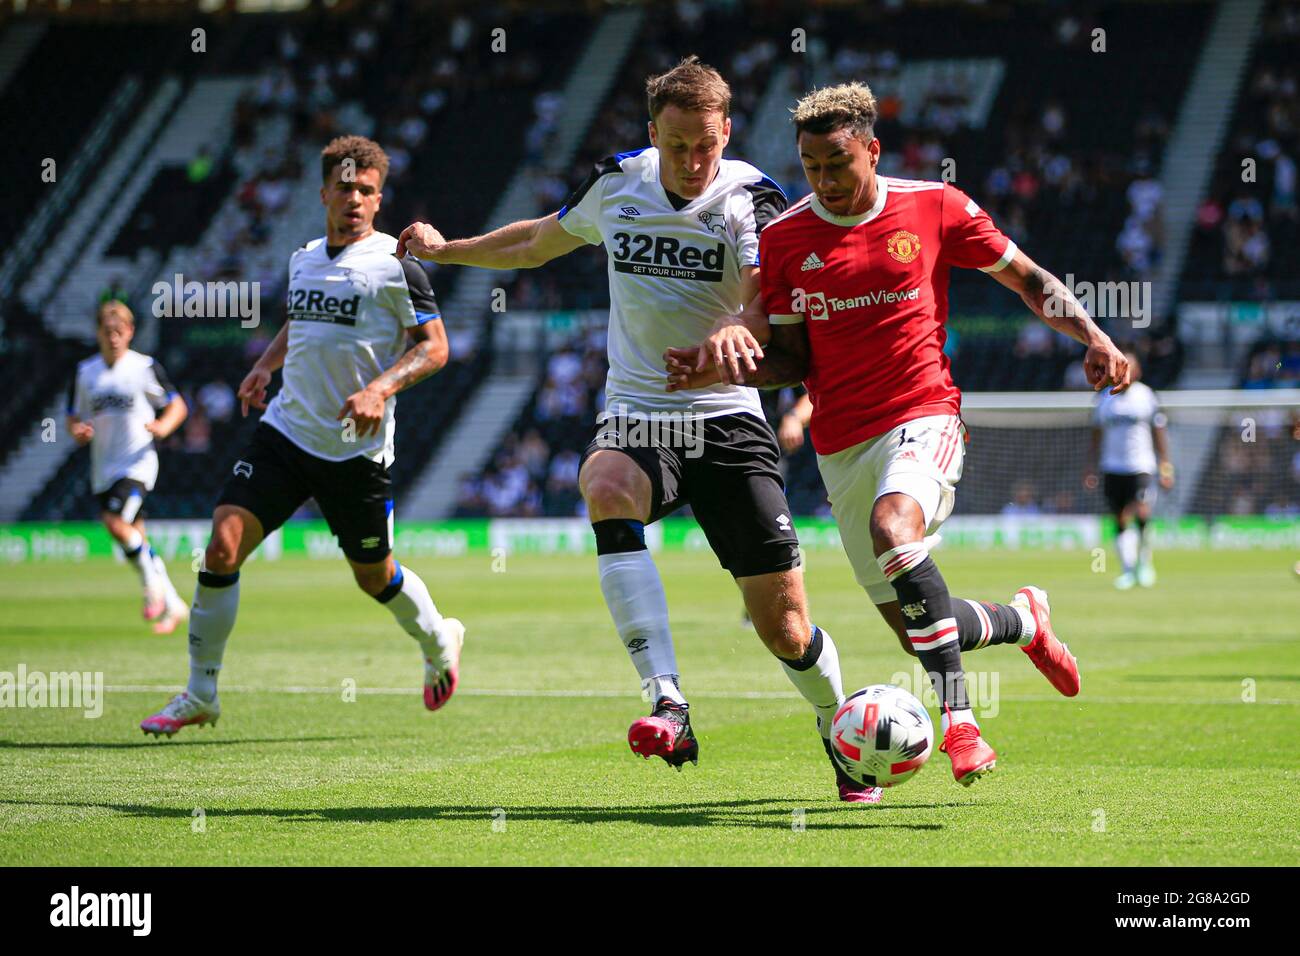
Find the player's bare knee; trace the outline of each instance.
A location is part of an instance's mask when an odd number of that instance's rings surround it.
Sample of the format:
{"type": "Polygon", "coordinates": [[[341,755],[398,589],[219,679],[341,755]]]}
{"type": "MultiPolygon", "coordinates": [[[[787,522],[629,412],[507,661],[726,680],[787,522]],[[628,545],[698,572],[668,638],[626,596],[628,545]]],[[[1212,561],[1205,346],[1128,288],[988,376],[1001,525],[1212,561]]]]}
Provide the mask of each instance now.
{"type": "Polygon", "coordinates": [[[903,514],[891,508],[878,507],[872,511],[869,527],[875,553],[879,555],[899,546],[916,540],[915,531],[909,518],[903,514]]]}
{"type": "Polygon", "coordinates": [[[776,626],[759,628],[758,633],[766,648],[775,656],[786,661],[793,661],[802,658],[807,651],[811,638],[810,628],[802,623],[798,615],[789,615],[776,626]]]}
{"type": "Polygon", "coordinates": [[[586,483],[583,489],[583,496],[592,520],[615,518],[633,517],[638,515],[634,491],[629,483],[613,476],[598,475],[586,483]]]}
{"type": "Polygon", "coordinates": [[[240,565],[237,542],[231,542],[221,537],[214,536],[205,550],[203,565],[203,569],[213,574],[224,575],[232,574],[239,569],[240,565]]]}

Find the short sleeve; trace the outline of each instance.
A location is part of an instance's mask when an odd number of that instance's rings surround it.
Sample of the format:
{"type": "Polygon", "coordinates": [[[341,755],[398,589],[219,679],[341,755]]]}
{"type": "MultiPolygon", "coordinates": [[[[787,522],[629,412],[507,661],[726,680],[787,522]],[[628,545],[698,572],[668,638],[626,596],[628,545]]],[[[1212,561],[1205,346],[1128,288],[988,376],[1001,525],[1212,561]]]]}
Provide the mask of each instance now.
{"type": "Polygon", "coordinates": [[[391,259],[387,260],[397,267],[396,273],[386,270],[382,271],[382,284],[375,294],[376,303],[394,317],[402,328],[411,328],[418,324],[412,293],[409,284],[408,273],[405,260],[400,261],[391,259]]]}
{"type": "Polygon", "coordinates": [[[1017,245],[995,226],[990,216],[958,188],[945,183],[941,200],[942,256],[949,264],[962,268],[978,269],[987,272],[998,272],[1011,262],[1017,251],[1017,245]]]}
{"type": "Polygon", "coordinates": [[[172,401],[178,394],[161,365],[155,359],[151,361],[146,377],[144,390],[147,400],[156,410],[160,410],[172,401]]]}
{"type": "Polygon", "coordinates": [[[768,234],[761,234],[759,238],[760,254],[765,264],[760,269],[760,286],[764,307],[770,323],[776,325],[801,323],[805,320],[801,310],[796,308],[795,291],[786,279],[784,266],[779,253],[774,251],[768,234]]]}
{"type": "Polygon", "coordinates": [[[603,241],[600,225],[604,181],[611,174],[622,170],[617,157],[608,157],[596,163],[587,177],[558,212],[558,221],[566,231],[592,245],[600,245],[603,241]]]}
{"type": "Polygon", "coordinates": [[[69,388],[67,403],[67,415],[85,419],[84,400],[84,390],[81,384],[80,368],[74,372],[69,388]]]}
{"type": "Polygon", "coordinates": [[[759,182],[744,186],[746,201],[742,206],[737,225],[737,258],[740,266],[758,266],[760,261],[760,235],[767,224],[788,209],[788,200],[781,188],[769,178],[763,177],[759,182]]]}
{"type": "Polygon", "coordinates": [[[1168,423],[1167,415],[1163,412],[1157,394],[1152,390],[1150,393],[1151,419],[1153,427],[1158,428],[1165,428],[1168,423]]]}
{"type": "Polygon", "coordinates": [[[426,322],[441,318],[440,310],[435,298],[428,273],[418,261],[404,258],[401,262],[414,315],[414,325],[421,325],[426,322]]]}

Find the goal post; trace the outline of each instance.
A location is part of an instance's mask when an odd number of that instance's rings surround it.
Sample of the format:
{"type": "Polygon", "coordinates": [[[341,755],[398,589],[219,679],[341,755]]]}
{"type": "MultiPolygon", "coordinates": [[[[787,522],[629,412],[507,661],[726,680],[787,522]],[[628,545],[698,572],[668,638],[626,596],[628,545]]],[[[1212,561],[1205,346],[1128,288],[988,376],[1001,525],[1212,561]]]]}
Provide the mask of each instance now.
{"type": "MultiPolygon", "coordinates": [[[[1300,389],[1261,389],[1257,390],[1167,390],[1156,393],[1167,420],[1170,458],[1175,468],[1175,488],[1157,493],[1155,514],[1162,518],[1251,518],[1300,524],[1300,389]]],[[[1090,392],[965,392],[961,411],[970,436],[954,515],[1020,517],[1105,514],[1107,508],[1100,488],[1086,489],[1083,479],[1091,453],[1092,411],[1098,396],[1090,392]]]]}

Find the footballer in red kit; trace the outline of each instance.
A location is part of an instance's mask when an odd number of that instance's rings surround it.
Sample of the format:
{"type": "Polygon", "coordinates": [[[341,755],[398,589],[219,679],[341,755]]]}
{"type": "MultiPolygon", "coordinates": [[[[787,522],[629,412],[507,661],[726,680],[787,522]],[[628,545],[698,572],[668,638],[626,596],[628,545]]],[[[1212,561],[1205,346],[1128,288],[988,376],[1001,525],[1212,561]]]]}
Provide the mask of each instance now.
{"type": "Polygon", "coordinates": [[[882,144],[874,134],[876,99],[865,84],[851,83],[813,91],[801,100],[792,115],[801,162],[812,192],[770,223],[760,238],[760,301],[741,315],[720,317],[708,339],[696,346],[664,352],[669,391],[729,382],[771,389],[803,381],[812,399],[811,437],[840,536],[857,579],[908,652],[924,665],[941,703],[944,744],[956,781],[967,786],[996,765],[996,753],[982,738],[969,701],[960,653],[994,644],[1017,644],[1059,692],[1072,698],[1081,687],[1077,662],[1053,631],[1046,591],[1023,586],[1007,604],[953,598],[929,551],[941,523],[951,514],[962,469],[966,435],[944,345],[951,268],[980,269],[1013,291],[1048,325],[1086,345],[1084,367],[1093,388],[1122,392],[1129,384],[1128,362],[1062,283],[1033,262],[967,194],[947,183],[890,178],[876,173],[882,144]]]}
{"type": "Polygon", "coordinates": [[[777,220],[760,253],[762,298],[772,324],[806,324],[811,347],[807,386],[815,408],[811,424],[813,445],[819,454],[832,454],[922,415],[957,415],[961,401],[944,352],[948,275],[951,265],[995,270],[1005,266],[1017,248],[963,192],[947,184],[879,177],[873,208],[858,216],[835,216],[810,195],[777,220]]]}

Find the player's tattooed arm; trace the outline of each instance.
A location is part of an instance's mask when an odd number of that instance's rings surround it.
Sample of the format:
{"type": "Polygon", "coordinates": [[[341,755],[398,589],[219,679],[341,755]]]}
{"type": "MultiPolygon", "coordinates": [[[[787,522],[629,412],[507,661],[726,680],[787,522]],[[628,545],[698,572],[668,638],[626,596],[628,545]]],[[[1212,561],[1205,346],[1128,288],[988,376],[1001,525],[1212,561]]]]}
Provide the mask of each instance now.
{"type": "Polygon", "coordinates": [[[358,392],[349,397],[336,418],[340,421],[350,420],[354,423],[356,436],[363,437],[377,432],[383,421],[385,405],[388,398],[434,374],[446,365],[450,353],[444,325],[440,319],[432,319],[408,331],[415,344],[391,367],[358,392]]]}
{"type": "Polygon", "coordinates": [[[1088,380],[1097,391],[1110,384],[1112,393],[1123,392],[1131,382],[1127,361],[1108,336],[1098,327],[1067,286],[1049,272],[1039,266],[1022,251],[1018,250],[1004,269],[990,273],[997,281],[1018,294],[1032,312],[1055,330],[1070,337],[1086,346],[1084,365],[1088,380]]]}
{"type": "MultiPolygon", "coordinates": [[[[754,362],[754,372],[745,371],[739,384],[762,389],[776,389],[800,384],[808,374],[810,359],[807,331],[804,323],[772,326],[769,344],[763,355],[754,362]]],[[[721,382],[719,368],[710,357],[703,368],[697,367],[698,348],[670,348],[664,354],[668,391],[706,387],[721,382]]]]}

